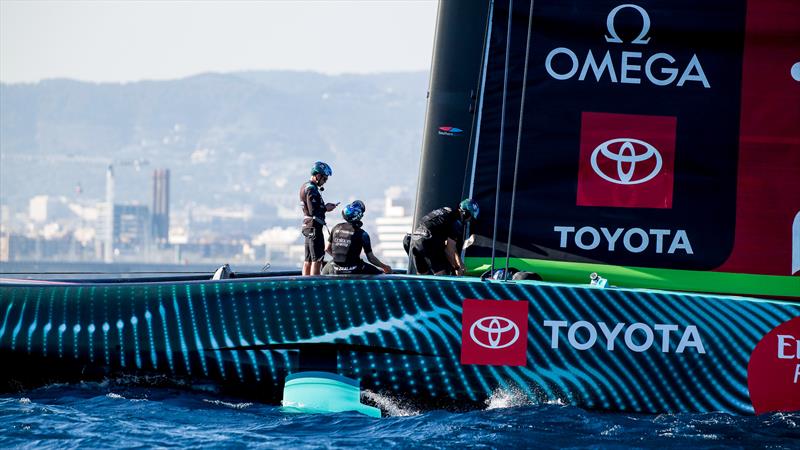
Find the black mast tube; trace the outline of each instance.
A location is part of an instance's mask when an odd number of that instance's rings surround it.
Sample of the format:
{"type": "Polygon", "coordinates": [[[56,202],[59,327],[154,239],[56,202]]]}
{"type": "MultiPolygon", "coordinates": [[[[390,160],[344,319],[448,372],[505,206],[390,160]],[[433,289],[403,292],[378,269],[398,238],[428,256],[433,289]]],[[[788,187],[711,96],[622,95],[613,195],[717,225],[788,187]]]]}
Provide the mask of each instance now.
{"type": "Polygon", "coordinates": [[[427,111],[423,133],[423,141],[414,218],[415,227],[419,219],[432,210],[444,206],[454,206],[460,201],[465,180],[470,171],[463,169],[469,166],[470,142],[474,135],[473,120],[480,84],[480,76],[483,59],[483,50],[489,6],[489,0],[471,0],[467,1],[441,0],[439,4],[436,34],[429,85],[427,111]],[[440,127],[455,127],[464,131],[458,133],[440,132],[440,127]]]}

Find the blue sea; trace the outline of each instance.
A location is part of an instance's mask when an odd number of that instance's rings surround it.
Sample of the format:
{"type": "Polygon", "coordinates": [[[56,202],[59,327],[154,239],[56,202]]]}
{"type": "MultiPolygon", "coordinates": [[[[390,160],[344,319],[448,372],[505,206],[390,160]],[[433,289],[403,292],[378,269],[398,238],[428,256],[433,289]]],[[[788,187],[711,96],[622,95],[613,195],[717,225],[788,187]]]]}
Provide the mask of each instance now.
{"type": "Polygon", "coordinates": [[[418,411],[405,407],[402,401],[367,392],[363,394],[363,400],[382,407],[384,418],[376,419],[353,413],[314,415],[282,412],[280,407],[218,396],[212,393],[166,388],[140,387],[112,382],[46,386],[19,394],[0,396],[0,447],[38,448],[173,447],[211,448],[350,448],[355,447],[412,448],[498,448],[521,447],[552,448],[652,448],[673,447],[698,448],[800,448],[800,413],[777,413],[753,417],[736,416],[720,413],[643,415],[593,412],[562,404],[527,405],[512,394],[499,392],[486,402],[486,409],[469,412],[418,411]]]}

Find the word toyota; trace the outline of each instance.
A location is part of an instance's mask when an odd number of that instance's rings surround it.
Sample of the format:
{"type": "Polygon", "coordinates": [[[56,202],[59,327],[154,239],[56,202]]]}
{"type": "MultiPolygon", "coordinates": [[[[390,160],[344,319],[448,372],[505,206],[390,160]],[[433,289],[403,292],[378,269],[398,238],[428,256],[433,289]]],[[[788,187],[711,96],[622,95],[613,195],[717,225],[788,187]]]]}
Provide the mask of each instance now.
{"type": "Polygon", "coordinates": [[[670,353],[672,348],[671,337],[673,332],[680,337],[674,353],[682,353],[688,349],[692,349],[701,355],[706,353],[698,328],[694,325],[688,325],[681,331],[680,325],[670,324],[657,324],[651,325],[637,322],[626,326],[626,323],[607,324],[601,321],[596,324],[583,320],[577,321],[571,324],[562,320],[545,320],[542,325],[551,329],[551,349],[558,349],[561,341],[559,329],[567,328],[567,341],[570,346],[578,350],[587,350],[593,347],[601,340],[600,335],[605,342],[604,348],[609,351],[613,351],[617,348],[620,341],[625,347],[634,352],[644,352],[653,347],[659,348],[662,353],[670,353]],[[660,333],[660,341],[656,337],[656,333],[660,333]]]}
{"type": "Polygon", "coordinates": [[[650,251],[659,254],[665,253],[672,254],[681,251],[687,254],[694,254],[688,235],[685,230],[653,229],[646,230],[636,227],[628,229],[620,228],[611,229],[604,227],[597,228],[589,226],[585,226],[577,229],[573,226],[556,226],[552,229],[560,235],[559,248],[568,248],[572,243],[581,250],[593,250],[601,246],[611,252],[617,251],[618,246],[631,253],[640,253],[650,251]]]}

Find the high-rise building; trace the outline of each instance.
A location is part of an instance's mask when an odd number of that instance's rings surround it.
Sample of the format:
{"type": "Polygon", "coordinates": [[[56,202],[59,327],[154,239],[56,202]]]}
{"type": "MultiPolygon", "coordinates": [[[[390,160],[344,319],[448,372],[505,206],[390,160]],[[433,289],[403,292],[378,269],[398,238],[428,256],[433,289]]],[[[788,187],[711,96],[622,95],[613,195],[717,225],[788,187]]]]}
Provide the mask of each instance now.
{"type": "Polygon", "coordinates": [[[379,217],[375,221],[377,230],[378,246],[376,253],[379,253],[381,260],[395,268],[405,268],[408,263],[408,258],[403,246],[403,239],[406,233],[411,232],[413,221],[413,208],[412,197],[406,189],[394,185],[385,191],[385,198],[384,215],[379,217]]]}
{"type": "Polygon", "coordinates": [[[156,169],[153,173],[153,189],[152,212],[151,231],[153,240],[157,243],[163,244],[168,242],[169,234],[169,187],[170,169],[156,169]]]}
{"type": "Polygon", "coordinates": [[[140,251],[146,247],[148,239],[148,224],[149,212],[147,206],[143,205],[129,204],[124,205],[116,204],[113,209],[114,229],[114,248],[126,251],[140,251]]]}

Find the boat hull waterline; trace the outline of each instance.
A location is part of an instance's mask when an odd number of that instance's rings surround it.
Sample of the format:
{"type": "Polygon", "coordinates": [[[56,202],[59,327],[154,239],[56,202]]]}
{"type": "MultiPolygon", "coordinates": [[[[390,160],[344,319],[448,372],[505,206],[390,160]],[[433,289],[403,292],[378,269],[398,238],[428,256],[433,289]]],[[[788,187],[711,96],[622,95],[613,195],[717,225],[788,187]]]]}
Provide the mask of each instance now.
{"type": "Polygon", "coordinates": [[[423,407],[478,408],[497,390],[519,393],[531,402],[562,402],[592,409],[656,413],[721,411],[747,414],[800,409],[800,305],[786,302],[644,290],[607,289],[534,282],[504,282],[442,277],[387,276],[342,278],[286,277],[208,281],[42,284],[0,283],[0,354],[6,368],[0,376],[6,391],[48,382],[85,380],[126,375],[158,375],[191,386],[213,386],[221,391],[278,404],[286,376],[304,370],[328,371],[359,380],[363,389],[384,393],[423,407]]]}

